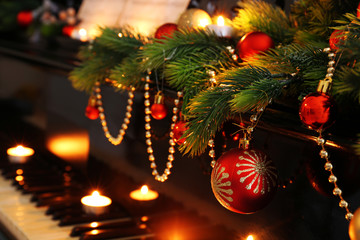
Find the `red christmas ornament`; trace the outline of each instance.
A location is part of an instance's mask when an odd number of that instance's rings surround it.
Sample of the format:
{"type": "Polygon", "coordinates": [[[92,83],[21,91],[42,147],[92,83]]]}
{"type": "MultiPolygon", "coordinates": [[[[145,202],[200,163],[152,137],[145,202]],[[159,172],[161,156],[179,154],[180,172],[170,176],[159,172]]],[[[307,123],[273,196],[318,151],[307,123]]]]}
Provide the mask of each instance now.
{"type": "Polygon", "coordinates": [[[155,34],[155,38],[158,39],[166,39],[166,37],[168,37],[172,38],[173,33],[178,30],[177,24],[171,23],[167,23],[162,25],[156,30],[155,34]]]}
{"type": "Polygon", "coordinates": [[[277,189],[277,170],[272,162],[266,154],[259,150],[246,150],[238,148],[234,148],[222,155],[217,161],[211,175],[211,184],[214,195],[221,205],[227,209],[234,212],[246,214],[255,212],[265,207],[272,199],[277,189]]]}
{"type": "Polygon", "coordinates": [[[332,34],[330,36],[329,43],[330,47],[332,50],[336,50],[339,49],[338,45],[341,44],[343,44],[346,38],[345,34],[344,36],[344,31],[338,30],[334,30],[332,34]]]}
{"type": "Polygon", "coordinates": [[[62,30],[62,34],[65,36],[71,37],[72,33],[73,32],[75,27],[70,25],[67,25],[63,27],[62,30]]]}
{"type": "Polygon", "coordinates": [[[359,4],[357,8],[357,18],[360,18],[360,1],[359,4]]]}
{"type": "Polygon", "coordinates": [[[159,120],[164,119],[167,115],[168,110],[167,109],[166,105],[164,103],[164,97],[161,91],[159,91],[155,97],[154,102],[150,109],[151,111],[151,115],[154,119],[159,120]]]}
{"type": "Polygon", "coordinates": [[[99,111],[96,103],[96,99],[95,96],[90,96],[87,107],[86,108],[85,112],[85,116],[92,120],[94,120],[98,118],[99,116],[99,111]]]}
{"type": "Polygon", "coordinates": [[[270,36],[262,32],[250,32],[243,36],[239,42],[238,43],[236,47],[240,57],[242,59],[256,55],[269,49],[274,47],[274,43],[270,36]]]}
{"type": "Polygon", "coordinates": [[[182,138],[182,136],[184,133],[188,128],[185,121],[179,121],[175,123],[173,131],[174,137],[174,141],[179,145],[183,144],[186,140],[186,138],[182,138]]]}
{"type": "Polygon", "coordinates": [[[312,93],[304,97],[301,104],[299,113],[301,121],[305,124],[308,128],[316,130],[325,129],[329,127],[333,124],[335,120],[336,110],[335,103],[329,95],[324,93],[316,92],[317,93],[312,93]]]}
{"type": "Polygon", "coordinates": [[[31,24],[33,20],[33,16],[31,11],[22,11],[17,14],[17,22],[20,26],[25,27],[31,24]]]}

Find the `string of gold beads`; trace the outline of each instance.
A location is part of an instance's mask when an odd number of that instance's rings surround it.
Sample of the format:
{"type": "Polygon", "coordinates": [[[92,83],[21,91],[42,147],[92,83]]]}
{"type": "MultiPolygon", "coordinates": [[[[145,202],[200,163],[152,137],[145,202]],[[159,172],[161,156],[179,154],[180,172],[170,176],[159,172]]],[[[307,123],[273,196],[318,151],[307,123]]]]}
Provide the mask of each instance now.
{"type": "Polygon", "coordinates": [[[128,102],[124,119],[118,134],[116,137],[112,136],[108,129],[108,125],[106,119],[103,106],[102,99],[100,84],[100,82],[96,82],[94,90],[95,90],[96,102],[98,107],[97,107],[99,111],[99,116],[104,134],[108,141],[114,145],[119,145],[122,141],[130,123],[130,120],[132,116],[131,114],[133,102],[135,88],[131,87],[129,91],[128,92],[128,102]]]}
{"type": "MultiPolygon", "coordinates": [[[[157,166],[155,162],[154,149],[153,151],[152,143],[151,122],[150,97],[149,89],[150,89],[149,83],[145,83],[144,91],[145,90],[144,96],[145,100],[144,99],[145,113],[145,135],[147,148],[148,158],[150,162],[150,167],[152,170],[152,174],[157,181],[164,182],[168,179],[168,177],[171,173],[171,169],[173,166],[172,162],[175,160],[174,156],[176,143],[175,143],[173,130],[176,122],[178,118],[177,114],[179,110],[180,99],[183,95],[182,91],[177,93],[177,97],[174,101],[173,114],[172,119],[172,123],[170,129],[170,134],[169,145],[168,152],[169,152],[168,156],[168,160],[165,168],[162,174],[160,175],[157,169],[157,166]]],[[[148,82],[151,78],[147,75],[146,79],[148,82]]]]}

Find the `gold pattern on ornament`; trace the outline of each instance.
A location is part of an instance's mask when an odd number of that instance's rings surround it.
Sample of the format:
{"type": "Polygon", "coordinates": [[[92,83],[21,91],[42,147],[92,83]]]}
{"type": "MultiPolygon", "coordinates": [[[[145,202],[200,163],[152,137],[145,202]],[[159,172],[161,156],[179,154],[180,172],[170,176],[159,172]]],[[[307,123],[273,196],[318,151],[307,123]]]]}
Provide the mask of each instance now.
{"type": "Polygon", "coordinates": [[[253,190],[255,194],[259,193],[259,190],[261,194],[265,194],[266,192],[270,192],[272,186],[276,186],[276,176],[275,167],[271,165],[271,161],[267,159],[267,155],[259,155],[253,150],[250,151],[254,154],[252,156],[247,150],[243,153],[248,157],[239,156],[239,161],[245,161],[245,163],[239,163],[241,162],[236,163],[236,167],[248,167],[242,170],[238,170],[237,173],[240,177],[240,182],[243,183],[247,180],[246,179],[253,176],[252,181],[244,187],[248,190],[252,190],[254,184],[257,184],[253,190]],[[267,186],[267,189],[264,187],[267,186]],[[260,189],[261,184],[261,191],[260,189]]]}
{"type": "Polygon", "coordinates": [[[233,198],[230,196],[233,194],[233,190],[226,187],[231,187],[231,181],[224,181],[229,178],[229,173],[225,172],[225,167],[221,167],[221,165],[219,165],[213,169],[215,178],[215,181],[212,181],[212,186],[215,191],[214,191],[218,198],[222,199],[222,203],[226,206],[230,206],[230,203],[233,202],[233,198]]]}

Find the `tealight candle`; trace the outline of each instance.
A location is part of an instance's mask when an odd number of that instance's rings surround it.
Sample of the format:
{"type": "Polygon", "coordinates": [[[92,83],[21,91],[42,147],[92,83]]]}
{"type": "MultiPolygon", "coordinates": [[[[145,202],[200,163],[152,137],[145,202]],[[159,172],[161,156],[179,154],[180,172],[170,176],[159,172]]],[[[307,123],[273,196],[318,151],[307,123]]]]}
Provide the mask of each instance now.
{"type": "Polygon", "coordinates": [[[217,24],[215,25],[216,24],[207,25],[207,29],[211,31],[215,32],[215,34],[219,37],[225,37],[229,38],[232,36],[233,32],[233,28],[230,26],[225,25],[225,21],[223,17],[221,16],[219,16],[217,20],[217,24]]]}
{"type": "Polygon", "coordinates": [[[94,192],[90,195],[86,196],[81,199],[81,203],[83,204],[83,208],[86,213],[88,214],[99,215],[104,213],[107,211],[108,207],[112,202],[113,201],[109,198],[105,196],[99,195],[101,194],[97,191],[92,191],[94,192]]]}
{"type": "Polygon", "coordinates": [[[135,190],[130,193],[130,197],[135,200],[142,201],[148,201],[157,199],[159,194],[155,191],[149,189],[147,185],[143,185],[140,189],[135,190]]]}
{"type": "Polygon", "coordinates": [[[11,163],[25,163],[29,158],[31,156],[34,154],[34,150],[31,148],[25,147],[21,145],[18,145],[18,146],[11,148],[7,149],[8,158],[11,163]]]}

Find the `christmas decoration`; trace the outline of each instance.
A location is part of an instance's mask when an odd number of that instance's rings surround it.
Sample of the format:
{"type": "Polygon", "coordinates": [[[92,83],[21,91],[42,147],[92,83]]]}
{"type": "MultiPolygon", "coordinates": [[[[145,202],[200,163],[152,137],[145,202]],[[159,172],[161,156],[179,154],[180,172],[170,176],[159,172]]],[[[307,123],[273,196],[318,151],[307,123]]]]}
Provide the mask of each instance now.
{"type": "Polygon", "coordinates": [[[20,26],[25,27],[26,27],[32,23],[33,21],[33,15],[31,11],[22,11],[17,14],[17,22],[20,26]]]}
{"type": "Polygon", "coordinates": [[[87,107],[86,106],[85,114],[89,119],[94,120],[98,118],[99,116],[99,111],[96,102],[96,97],[92,95],[93,96],[90,96],[87,107]]]}
{"type": "Polygon", "coordinates": [[[355,212],[352,219],[351,220],[349,226],[349,235],[351,240],[360,240],[360,208],[358,208],[355,212]]]}
{"type": "Polygon", "coordinates": [[[324,129],[328,128],[333,124],[335,120],[336,112],[335,103],[329,95],[323,93],[315,92],[317,93],[312,93],[304,97],[304,98],[301,104],[299,113],[302,122],[308,127],[315,130],[324,129]]]}
{"type": "Polygon", "coordinates": [[[344,31],[338,30],[334,30],[332,34],[330,36],[329,43],[330,47],[332,50],[336,50],[339,49],[338,45],[341,44],[343,44],[346,38],[345,33],[344,31]]]}
{"type": "Polygon", "coordinates": [[[182,13],[178,21],[178,27],[181,29],[203,28],[208,25],[212,23],[211,17],[210,17],[208,13],[203,10],[194,8],[186,10],[184,13],[182,13]]]}
{"type": "MultiPolygon", "coordinates": [[[[173,114],[172,119],[172,123],[170,129],[170,134],[169,145],[170,145],[168,149],[169,153],[168,158],[168,162],[166,163],[166,167],[162,175],[160,175],[157,169],[157,166],[155,162],[154,149],[153,151],[152,142],[151,123],[151,119],[150,115],[151,111],[149,107],[150,105],[150,99],[149,101],[150,95],[149,90],[150,88],[149,83],[146,83],[144,87],[145,92],[144,94],[145,102],[144,100],[145,112],[145,131],[146,129],[145,135],[147,148],[147,152],[149,155],[149,161],[151,162],[150,166],[152,170],[152,174],[155,178],[155,180],[162,182],[166,181],[171,173],[170,169],[173,167],[172,162],[174,161],[175,145],[175,123],[177,120],[177,114],[179,110],[178,107],[180,103],[180,98],[182,98],[183,94],[182,92],[178,92],[177,95],[178,98],[174,100],[173,114]]],[[[149,82],[150,80],[150,75],[146,75],[146,81],[149,82]]]]}
{"type": "Polygon", "coordinates": [[[99,82],[96,82],[95,87],[95,91],[99,113],[99,118],[100,116],[101,123],[105,136],[108,140],[108,141],[114,145],[120,145],[122,141],[130,123],[132,108],[133,103],[134,93],[133,93],[135,89],[131,86],[128,95],[128,104],[126,108],[126,111],[123,123],[119,132],[117,136],[113,137],[110,133],[108,129],[106,118],[104,111],[102,100],[101,91],[99,82]]]}
{"type": "Polygon", "coordinates": [[[360,1],[359,4],[357,8],[357,15],[356,13],[357,18],[360,18],[360,1]]]}
{"type": "Polygon", "coordinates": [[[163,119],[166,117],[167,113],[167,108],[165,104],[164,103],[164,97],[161,91],[159,91],[156,95],[153,103],[150,109],[151,111],[151,115],[154,119],[159,120],[163,119]]]}
{"type": "Polygon", "coordinates": [[[154,37],[155,36],[156,39],[165,39],[167,37],[172,37],[173,33],[178,30],[177,24],[171,23],[167,23],[162,25],[156,30],[154,37]]]}
{"type": "Polygon", "coordinates": [[[182,137],[184,133],[188,128],[185,121],[180,120],[175,123],[173,131],[174,137],[174,141],[179,145],[184,144],[186,142],[186,138],[184,137],[182,137]]]}
{"type": "Polygon", "coordinates": [[[62,30],[62,34],[65,36],[71,37],[72,34],[75,28],[76,27],[69,25],[67,25],[63,27],[62,30]]]}
{"type": "Polygon", "coordinates": [[[217,200],[226,208],[231,211],[239,213],[253,213],[265,207],[272,199],[277,188],[277,177],[276,168],[266,154],[259,150],[232,149],[221,156],[217,161],[211,175],[211,186],[217,200]]]}
{"type": "Polygon", "coordinates": [[[267,50],[274,47],[274,43],[270,36],[269,37],[266,33],[260,32],[249,32],[241,38],[236,47],[237,50],[241,59],[245,59],[246,58],[251,57],[267,50]]]}

